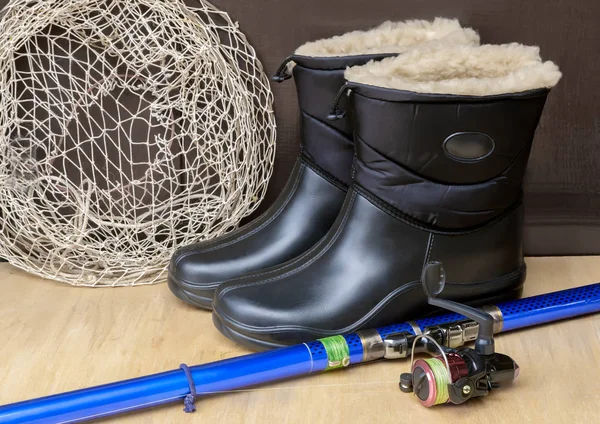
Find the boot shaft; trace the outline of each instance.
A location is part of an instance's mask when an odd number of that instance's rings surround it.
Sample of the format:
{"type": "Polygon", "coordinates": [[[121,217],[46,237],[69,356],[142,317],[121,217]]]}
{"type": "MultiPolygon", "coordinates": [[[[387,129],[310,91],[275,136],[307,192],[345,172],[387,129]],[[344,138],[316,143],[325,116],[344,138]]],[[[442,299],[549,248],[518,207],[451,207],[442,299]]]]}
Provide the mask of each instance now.
{"type": "Polygon", "coordinates": [[[479,228],[503,218],[521,204],[523,179],[535,132],[550,88],[557,83],[561,75],[557,67],[551,62],[542,62],[537,48],[515,44],[476,46],[427,46],[397,57],[349,69],[345,74],[351,91],[349,108],[353,111],[356,158],[353,177],[354,183],[417,224],[438,231],[463,232],[479,228]]]}
{"type": "MultiPolygon", "coordinates": [[[[274,79],[279,82],[289,77],[290,63],[294,64],[292,72],[296,84],[300,113],[300,134],[302,154],[332,177],[347,186],[351,184],[351,173],[354,151],[351,120],[351,116],[343,116],[335,122],[328,120],[330,101],[345,83],[344,72],[347,68],[362,65],[398,55],[416,46],[431,43],[441,43],[451,45],[479,45],[479,37],[476,32],[469,28],[462,28],[457,20],[437,18],[432,21],[417,20],[401,22],[386,22],[370,30],[350,32],[342,35],[307,43],[301,46],[283,63],[274,79]]],[[[343,105],[348,101],[344,98],[340,100],[343,105]]]]}
{"type": "Polygon", "coordinates": [[[435,228],[453,230],[479,227],[502,216],[521,202],[523,179],[533,139],[548,93],[547,89],[534,90],[523,93],[483,97],[419,94],[366,86],[354,86],[350,98],[355,123],[354,130],[356,155],[354,181],[379,198],[415,220],[435,228]]]}
{"type": "MultiPolygon", "coordinates": [[[[347,67],[362,65],[372,60],[380,60],[391,55],[367,55],[336,57],[321,57],[291,56],[295,63],[293,74],[296,86],[299,108],[299,118],[301,149],[304,156],[348,187],[351,183],[351,168],[354,155],[353,134],[350,115],[343,116],[335,121],[327,120],[331,100],[345,83],[344,72],[347,67]]],[[[342,105],[347,106],[347,99],[341,99],[342,105]]]]}
{"type": "MultiPolygon", "coordinates": [[[[522,249],[522,207],[519,203],[523,175],[534,133],[549,88],[561,74],[556,70],[549,80],[538,81],[535,71],[532,85],[530,76],[511,71],[503,81],[502,66],[514,66],[516,55],[483,57],[480,52],[461,48],[445,55],[434,67],[430,55],[419,61],[411,52],[400,69],[394,65],[406,55],[367,64],[371,78],[353,82],[351,68],[344,73],[352,85],[350,108],[353,112],[356,152],[353,180],[337,218],[330,229],[316,245],[299,257],[280,266],[222,285],[214,299],[217,321],[240,342],[270,347],[300,342],[399,322],[428,312],[420,282],[423,265],[431,261],[444,263],[446,282],[442,297],[466,303],[486,304],[518,296],[521,292],[526,270],[522,249]],[[394,89],[396,82],[410,73],[416,73],[411,89],[394,89]],[[388,66],[385,61],[391,61],[392,75],[378,75],[388,66]],[[452,88],[458,84],[467,92],[453,93],[452,88]],[[465,81],[453,75],[456,69],[465,81]],[[521,90],[524,80],[530,87],[521,90]],[[473,57],[480,59],[478,63],[470,63],[473,57]]],[[[515,61],[529,72],[539,64],[536,54],[515,61]]],[[[313,107],[312,98],[300,99],[304,112],[313,107]]],[[[304,68],[297,73],[302,87],[304,68]]],[[[341,115],[335,107],[330,113],[334,117],[341,115]]]]}

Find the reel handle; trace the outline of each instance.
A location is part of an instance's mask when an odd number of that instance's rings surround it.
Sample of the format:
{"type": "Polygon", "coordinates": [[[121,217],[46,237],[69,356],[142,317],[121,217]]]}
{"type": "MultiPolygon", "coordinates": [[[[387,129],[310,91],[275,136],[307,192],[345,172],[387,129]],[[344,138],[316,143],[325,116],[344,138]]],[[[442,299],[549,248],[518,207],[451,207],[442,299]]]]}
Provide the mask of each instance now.
{"type": "Polygon", "coordinates": [[[475,351],[482,355],[493,355],[495,352],[493,334],[494,321],[491,315],[480,310],[469,306],[452,301],[436,298],[444,290],[446,276],[444,268],[441,262],[428,262],[423,269],[421,279],[422,285],[428,299],[429,304],[435,306],[466,316],[479,324],[478,338],[475,342],[475,351]]]}

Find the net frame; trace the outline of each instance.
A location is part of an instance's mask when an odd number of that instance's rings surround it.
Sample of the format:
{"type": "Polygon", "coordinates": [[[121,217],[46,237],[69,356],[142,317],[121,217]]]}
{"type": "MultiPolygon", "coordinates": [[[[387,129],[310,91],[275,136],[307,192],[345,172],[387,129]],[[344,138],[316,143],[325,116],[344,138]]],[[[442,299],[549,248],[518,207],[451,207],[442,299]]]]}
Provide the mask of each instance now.
{"type": "Polygon", "coordinates": [[[177,247],[220,236],[237,227],[242,219],[252,213],[264,197],[273,168],[276,132],[272,94],[268,80],[252,46],[228,14],[201,0],[11,0],[0,15],[0,256],[16,266],[36,275],[79,286],[116,286],[150,284],[164,280],[170,256],[177,247]]]}

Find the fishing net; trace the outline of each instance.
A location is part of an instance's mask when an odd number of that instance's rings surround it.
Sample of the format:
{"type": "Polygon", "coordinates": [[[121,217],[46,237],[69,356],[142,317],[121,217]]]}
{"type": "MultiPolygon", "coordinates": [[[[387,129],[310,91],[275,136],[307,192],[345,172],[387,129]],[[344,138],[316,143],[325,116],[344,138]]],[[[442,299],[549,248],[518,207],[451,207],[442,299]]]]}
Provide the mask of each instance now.
{"type": "Polygon", "coordinates": [[[163,280],[172,251],[179,246],[219,236],[235,228],[263,199],[272,170],[275,144],[275,127],[270,86],[252,47],[229,16],[203,0],[11,0],[0,16],[0,256],[28,272],[74,285],[109,286],[148,284],[163,280]]]}

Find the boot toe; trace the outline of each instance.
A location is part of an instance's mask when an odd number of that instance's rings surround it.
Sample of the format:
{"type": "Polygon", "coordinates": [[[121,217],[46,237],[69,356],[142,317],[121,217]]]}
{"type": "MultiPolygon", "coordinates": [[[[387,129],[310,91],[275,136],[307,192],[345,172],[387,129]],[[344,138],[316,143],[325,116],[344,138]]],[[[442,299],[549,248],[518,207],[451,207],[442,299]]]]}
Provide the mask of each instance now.
{"type": "Polygon", "coordinates": [[[220,258],[217,251],[207,252],[201,250],[192,245],[178,250],[172,256],[168,272],[168,284],[171,291],[180,299],[193,305],[210,309],[215,288],[220,284],[219,283],[232,277],[232,267],[227,265],[227,261],[220,258]]]}
{"type": "Polygon", "coordinates": [[[208,252],[196,251],[188,248],[184,248],[176,251],[171,259],[169,270],[175,280],[185,286],[190,286],[190,288],[210,287],[222,280],[225,272],[223,261],[208,252]]]}
{"type": "Polygon", "coordinates": [[[216,291],[213,303],[213,320],[219,331],[232,340],[252,349],[257,350],[280,347],[299,342],[313,340],[316,329],[310,328],[311,304],[294,302],[287,296],[287,302],[272,302],[278,295],[278,283],[286,284],[281,280],[271,281],[267,278],[258,281],[249,279],[239,279],[222,284],[216,291]]]}
{"type": "Polygon", "coordinates": [[[262,281],[248,283],[240,280],[223,283],[216,291],[214,298],[213,303],[218,306],[218,313],[224,320],[242,328],[273,330],[272,323],[285,324],[287,321],[286,316],[290,311],[286,311],[278,308],[276,304],[269,304],[267,308],[265,299],[270,299],[273,293],[277,288],[267,284],[262,281]]]}

